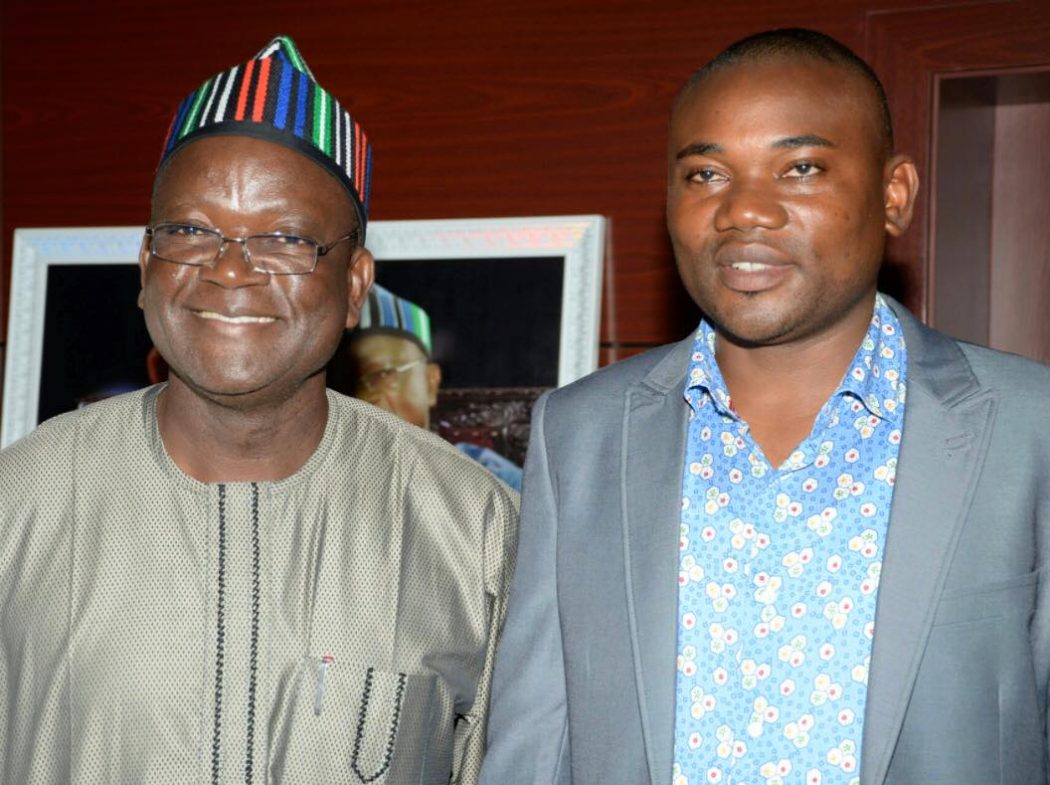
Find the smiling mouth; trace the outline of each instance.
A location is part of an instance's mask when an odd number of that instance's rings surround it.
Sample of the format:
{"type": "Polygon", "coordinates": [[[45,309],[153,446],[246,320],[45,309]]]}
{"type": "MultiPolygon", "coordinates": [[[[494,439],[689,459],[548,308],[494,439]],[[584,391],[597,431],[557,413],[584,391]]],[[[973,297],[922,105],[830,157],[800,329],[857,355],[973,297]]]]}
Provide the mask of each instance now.
{"type": "Polygon", "coordinates": [[[240,325],[245,324],[266,324],[275,322],[277,318],[268,316],[229,316],[215,312],[209,311],[193,311],[194,315],[205,320],[212,320],[230,324],[240,325]]]}
{"type": "Polygon", "coordinates": [[[778,266],[780,265],[767,264],[755,262],[737,262],[729,265],[732,269],[747,272],[758,272],[767,270],[778,266]]]}

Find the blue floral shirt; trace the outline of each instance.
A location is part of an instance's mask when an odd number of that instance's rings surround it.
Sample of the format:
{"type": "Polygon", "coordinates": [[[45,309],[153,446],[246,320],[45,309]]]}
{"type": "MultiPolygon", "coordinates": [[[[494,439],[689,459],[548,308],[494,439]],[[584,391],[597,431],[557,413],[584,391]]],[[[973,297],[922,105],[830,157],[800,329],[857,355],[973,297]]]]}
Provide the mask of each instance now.
{"type": "Polygon", "coordinates": [[[770,466],[744,421],[733,412],[728,390],[715,359],[715,332],[701,321],[684,394],[690,406],[681,514],[674,785],[729,783],[736,785],[848,785],[858,783],[862,728],[882,553],[887,530],[905,406],[906,351],[899,322],[880,295],[866,335],[842,381],[817,416],[812,431],[779,468],[770,466]]]}

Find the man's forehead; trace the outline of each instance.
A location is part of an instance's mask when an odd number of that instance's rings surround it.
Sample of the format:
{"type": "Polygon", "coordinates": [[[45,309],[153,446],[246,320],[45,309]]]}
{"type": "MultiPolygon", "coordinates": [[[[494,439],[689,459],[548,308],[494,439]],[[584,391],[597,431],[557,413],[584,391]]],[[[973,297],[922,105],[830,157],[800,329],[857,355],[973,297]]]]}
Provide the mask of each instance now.
{"type": "Polygon", "coordinates": [[[671,155],[677,158],[682,144],[717,145],[725,140],[692,138],[699,128],[713,130],[747,127],[750,122],[760,120],[775,127],[770,143],[781,148],[795,146],[797,140],[815,141],[821,146],[834,145],[836,141],[819,131],[831,121],[837,121],[852,129],[871,127],[878,134],[881,125],[877,97],[865,80],[845,66],[804,55],[778,54],[755,60],[746,60],[726,65],[707,73],[683,92],[676,104],[671,121],[672,150],[671,155]]]}
{"type": "Polygon", "coordinates": [[[399,362],[406,360],[426,359],[426,355],[409,335],[399,335],[392,332],[377,333],[374,332],[356,335],[352,335],[348,346],[351,353],[362,360],[372,360],[378,362],[390,361],[399,362]]]}
{"type": "Polygon", "coordinates": [[[262,139],[232,135],[215,135],[196,139],[179,149],[163,163],[156,176],[153,195],[155,208],[159,199],[169,206],[185,201],[194,202],[207,190],[227,194],[232,187],[242,196],[250,196],[257,200],[265,198],[303,207],[316,202],[344,207],[353,217],[354,211],[352,201],[339,181],[323,167],[310,158],[284,146],[262,139]]]}
{"type": "Polygon", "coordinates": [[[676,109],[702,98],[710,99],[714,93],[726,93],[731,97],[743,97],[772,89],[780,89],[786,94],[805,94],[819,99],[846,96],[862,100],[873,98],[873,92],[864,79],[845,65],[804,54],[794,53],[778,53],[752,58],[748,58],[723,65],[704,74],[685,89],[676,104],[676,109]]]}

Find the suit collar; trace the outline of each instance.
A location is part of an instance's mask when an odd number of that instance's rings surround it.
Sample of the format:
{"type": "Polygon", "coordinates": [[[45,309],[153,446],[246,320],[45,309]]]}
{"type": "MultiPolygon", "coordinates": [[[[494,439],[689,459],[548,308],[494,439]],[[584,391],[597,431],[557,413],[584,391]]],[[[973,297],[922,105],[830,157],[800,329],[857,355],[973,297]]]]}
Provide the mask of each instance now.
{"type": "Polygon", "coordinates": [[[903,326],[909,361],[904,426],[879,591],[863,733],[861,785],[883,785],[901,729],[959,534],[970,506],[986,452],[997,403],[992,393],[981,387],[959,344],[917,322],[899,303],[890,302],[903,326]]]}
{"type": "Polygon", "coordinates": [[[626,391],[621,450],[621,502],[629,626],[643,738],[652,785],[664,785],[671,777],[673,759],[675,666],[679,513],[688,406],[683,396],[686,373],[694,339],[693,335],[672,346],[647,375],[626,391]]]}

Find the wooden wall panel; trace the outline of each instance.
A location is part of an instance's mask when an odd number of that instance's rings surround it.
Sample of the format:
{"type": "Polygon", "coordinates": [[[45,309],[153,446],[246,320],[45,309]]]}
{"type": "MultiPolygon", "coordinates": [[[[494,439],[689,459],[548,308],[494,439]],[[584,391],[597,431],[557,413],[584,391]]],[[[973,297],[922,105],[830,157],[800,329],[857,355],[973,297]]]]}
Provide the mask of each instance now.
{"type": "MultiPolygon", "coordinates": [[[[906,9],[871,13],[867,30],[866,52],[892,99],[898,148],[914,154],[922,181],[928,185],[932,181],[931,156],[933,120],[933,80],[937,74],[976,72],[1049,65],[1050,61],[1050,3],[1045,0],[990,0],[983,2],[945,4],[941,7],[906,9]]],[[[890,265],[901,273],[908,306],[921,317],[927,317],[932,293],[931,278],[937,271],[930,261],[935,255],[931,218],[936,212],[936,196],[926,185],[921,193],[919,209],[910,232],[887,248],[890,265]]]]}
{"type": "MultiPolygon", "coordinates": [[[[913,103],[924,100],[909,49],[942,57],[955,45],[931,48],[926,41],[938,38],[946,7],[969,8],[973,3],[930,0],[760,0],[740,4],[709,0],[541,0],[504,2],[399,0],[377,3],[318,0],[292,8],[285,0],[184,0],[176,5],[127,0],[5,0],[1,8],[3,241],[0,263],[0,307],[6,304],[11,232],[17,226],[144,224],[150,183],[164,133],[176,102],[203,78],[246,59],[278,31],[295,37],[317,76],[361,120],[375,142],[374,218],[391,219],[593,213],[612,217],[613,257],[601,331],[606,360],[683,335],[695,321],[696,313],[678,283],[663,225],[666,120],[673,95],[691,71],[736,37],[771,26],[802,25],[829,31],[888,70],[893,110],[920,131],[900,134],[905,143],[923,145],[925,126],[913,103]],[[921,35],[897,37],[898,19],[911,13],[923,23],[921,35]]],[[[901,280],[914,288],[912,302],[924,301],[924,227],[898,250],[901,280]]],[[[1010,1],[985,14],[990,25],[1007,6],[1031,14],[1037,3],[1010,1]]],[[[0,314],[0,332],[6,329],[6,307],[0,314]]]]}

